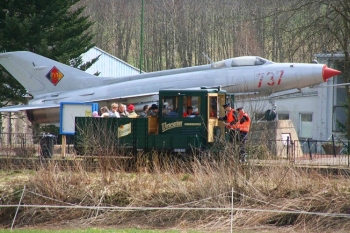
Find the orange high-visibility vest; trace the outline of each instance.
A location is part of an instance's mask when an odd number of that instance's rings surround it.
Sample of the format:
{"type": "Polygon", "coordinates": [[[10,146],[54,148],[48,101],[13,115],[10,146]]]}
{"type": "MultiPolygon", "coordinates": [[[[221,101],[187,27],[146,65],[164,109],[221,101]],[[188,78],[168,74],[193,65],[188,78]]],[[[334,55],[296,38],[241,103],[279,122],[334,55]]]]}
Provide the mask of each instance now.
{"type": "Polygon", "coordinates": [[[238,121],[237,125],[239,125],[236,127],[240,129],[240,131],[245,132],[249,132],[250,130],[250,125],[251,121],[249,115],[247,113],[243,113],[241,116],[241,113],[238,117],[238,121]],[[239,124],[240,120],[245,116],[247,120],[245,121],[241,124],[240,123],[239,124]]]}
{"type": "MultiPolygon", "coordinates": [[[[229,123],[234,122],[235,120],[234,109],[231,109],[226,115],[227,119],[226,122],[229,123]]],[[[234,125],[227,125],[225,126],[229,129],[236,129],[236,124],[232,124],[234,125]]]]}

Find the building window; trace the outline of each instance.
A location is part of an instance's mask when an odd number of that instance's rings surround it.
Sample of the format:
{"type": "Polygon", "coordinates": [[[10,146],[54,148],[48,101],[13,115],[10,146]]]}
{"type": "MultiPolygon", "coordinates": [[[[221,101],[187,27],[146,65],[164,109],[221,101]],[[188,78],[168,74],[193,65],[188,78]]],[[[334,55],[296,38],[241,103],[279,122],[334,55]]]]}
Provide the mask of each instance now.
{"type": "Polygon", "coordinates": [[[346,108],[343,106],[334,106],[333,109],[333,131],[341,131],[341,127],[342,129],[345,125],[346,121],[346,108]]]}
{"type": "Polygon", "coordinates": [[[278,120],[289,120],[289,113],[278,113],[278,120]]]}
{"type": "Polygon", "coordinates": [[[302,138],[312,138],[312,125],[313,127],[312,120],[312,113],[300,113],[300,126],[299,137],[302,138]]]}
{"type": "MultiPolygon", "coordinates": [[[[345,105],[347,100],[346,99],[346,95],[347,97],[345,86],[334,86],[333,109],[332,130],[335,131],[340,131],[341,126],[344,126],[346,122],[346,109],[345,105]]],[[[333,80],[334,80],[334,84],[341,84],[346,82],[342,74],[336,76],[333,80]]],[[[344,70],[342,65],[340,64],[335,64],[337,69],[340,70],[344,70]]]]}

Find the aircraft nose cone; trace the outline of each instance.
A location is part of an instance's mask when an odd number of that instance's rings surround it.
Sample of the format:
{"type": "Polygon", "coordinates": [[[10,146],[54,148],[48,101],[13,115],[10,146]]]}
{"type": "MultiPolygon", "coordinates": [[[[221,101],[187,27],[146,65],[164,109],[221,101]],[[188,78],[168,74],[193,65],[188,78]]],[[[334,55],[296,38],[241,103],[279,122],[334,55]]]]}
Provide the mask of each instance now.
{"type": "Polygon", "coordinates": [[[341,74],[341,71],[340,71],[327,67],[325,64],[322,71],[323,81],[326,82],[327,80],[328,79],[339,74],[341,74]]]}

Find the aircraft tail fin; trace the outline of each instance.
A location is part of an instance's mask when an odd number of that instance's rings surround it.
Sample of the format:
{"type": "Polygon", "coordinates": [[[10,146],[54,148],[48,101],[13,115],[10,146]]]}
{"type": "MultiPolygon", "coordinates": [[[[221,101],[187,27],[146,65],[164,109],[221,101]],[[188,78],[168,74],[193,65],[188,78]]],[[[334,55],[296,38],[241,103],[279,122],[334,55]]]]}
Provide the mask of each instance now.
{"type": "Polygon", "coordinates": [[[55,93],[59,92],[91,87],[98,85],[103,80],[100,80],[95,76],[75,68],[68,66],[64,64],[30,52],[24,51],[15,52],[0,53],[0,64],[17,80],[22,84],[27,91],[35,97],[35,96],[48,93],[55,93]]]}

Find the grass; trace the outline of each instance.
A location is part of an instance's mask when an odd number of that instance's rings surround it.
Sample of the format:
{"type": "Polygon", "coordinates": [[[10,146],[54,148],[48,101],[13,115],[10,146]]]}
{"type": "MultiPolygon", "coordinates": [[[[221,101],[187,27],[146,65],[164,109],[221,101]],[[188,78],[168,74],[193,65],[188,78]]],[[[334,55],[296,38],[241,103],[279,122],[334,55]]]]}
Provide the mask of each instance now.
{"type": "Polygon", "coordinates": [[[29,233],[69,233],[73,231],[73,232],[80,233],[201,233],[197,231],[182,231],[172,230],[168,231],[168,230],[164,231],[156,230],[150,230],[130,229],[119,229],[121,230],[115,229],[99,229],[89,228],[91,229],[87,229],[81,230],[77,229],[71,230],[73,229],[59,230],[45,230],[25,229],[17,229],[10,231],[12,230],[1,230],[0,228],[0,233],[14,232],[29,233]]]}
{"type": "MultiPolygon", "coordinates": [[[[80,233],[205,233],[200,231],[186,230],[153,230],[131,229],[106,229],[90,228],[88,229],[83,229],[85,230],[77,229],[73,229],[55,230],[49,229],[51,230],[39,229],[16,229],[12,230],[8,229],[0,229],[0,233],[16,232],[27,233],[69,233],[73,232],[80,233]]],[[[286,232],[284,231],[280,231],[270,230],[272,229],[266,230],[258,229],[256,230],[251,230],[233,231],[233,233],[247,233],[262,232],[277,233],[286,232]]],[[[214,233],[216,232],[212,231],[210,232],[214,233]]]]}
{"type": "MultiPolygon", "coordinates": [[[[231,208],[232,192],[233,188],[233,207],[238,208],[268,210],[300,210],[309,212],[350,214],[350,191],[348,184],[348,176],[322,175],[316,171],[299,169],[292,166],[254,167],[237,163],[232,148],[229,148],[216,159],[197,159],[187,160],[171,158],[164,154],[153,154],[153,158],[142,154],[134,162],[133,170],[125,169],[125,165],[112,157],[98,160],[96,171],[89,171],[80,163],[68,166],[58,165],[52,161],[45,164],[36,171],[17,171],[0,172],[0,196],[2,204],[18,205],[24,185],[26,189],[23,195],[22,203],[30,205],[75,205],[96,207],[96,209],[21,208],[15,220],[15,228],[50,227],[50,229],[58,229],[62,226],[68,229],[89,229],[80,232],[157,232],[157,231],[142,231],[137,229],[185,229],[180,231],[164,231],[172,232],[229,232],[231,225],[231,211],[199,210],[197,208],[231,208]],[[170,209],[121,211],[97,209],[97,207],[181,207],[189,209],[168,210],[170,209]],[[118,228],[130,228],[134,229],[119,231],[109,229],[118,228]]],[[[249,229],[271,229],[265,232],[278,232],[280,228],[303,232],[346,232],[350,227],[350,221],[345,217],[329,217],[295,213],[242,211],[236,210],[234,214],[234,228],[243,232],[263,232],[249,229]]],[[[0,208],[0,225],[9,228],[15,216],[16,208],[0,208]]]]}

